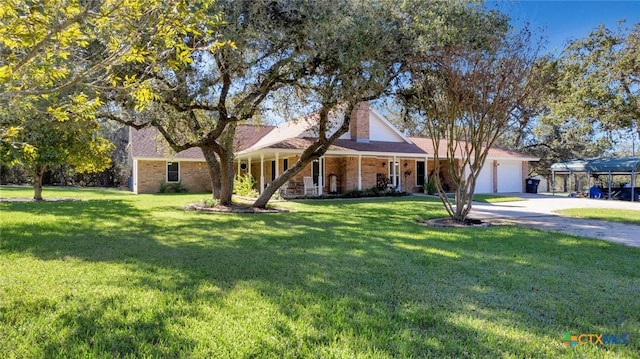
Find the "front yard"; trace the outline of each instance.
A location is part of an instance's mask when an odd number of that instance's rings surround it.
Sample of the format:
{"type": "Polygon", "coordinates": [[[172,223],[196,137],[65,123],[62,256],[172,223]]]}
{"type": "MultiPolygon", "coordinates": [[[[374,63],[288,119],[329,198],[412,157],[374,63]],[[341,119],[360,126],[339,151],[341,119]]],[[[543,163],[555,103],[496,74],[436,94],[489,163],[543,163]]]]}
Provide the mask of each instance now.
{"type": "MultiPolygon", "coordinates": [[[[122,191],[46,189],[43,196],[83,198],[75,202],[0,202],[0,351],[3,357],[313,357],[636,357],[640,349],[640,249],[605,242],[511,226],[498,226],[482,229],[446,229],[421,227],[415,220],[446,216],[439,200],[413,197],[368,200],[279,202],[293,212],[265,214],[219,214],[184,212],[181,206],[203,199],[206,195],[131,195],[122,191]],[[570,349],[563,341],[565,334],[627,334],[627,345],[577,345],[570,349]]],[[[1,187],[0,197],[31,196],[30,189],[1,187]]]]}

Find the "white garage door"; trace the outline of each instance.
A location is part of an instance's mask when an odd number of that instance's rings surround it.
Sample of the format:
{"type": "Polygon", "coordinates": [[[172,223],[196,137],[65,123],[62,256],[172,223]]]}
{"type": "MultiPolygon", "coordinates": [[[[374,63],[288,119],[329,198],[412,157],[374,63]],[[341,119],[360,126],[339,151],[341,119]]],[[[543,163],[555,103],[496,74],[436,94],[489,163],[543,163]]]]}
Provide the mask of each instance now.
{"type": "Polygon", "coordinates": [[[475,193],[493,193],[493,178],[492,174],[493,172],[492,168],[493,160],[487,160],[484,165],[480,172],[476,181],[475,193]]]}
{"type": "Polygon", "coordinates": [[[499,193],[517,192],[521,194],[523,185],[522,170],[522,165],[520,161],[498,161],[499,164],[497,170],[497,189],[499,193]]]}

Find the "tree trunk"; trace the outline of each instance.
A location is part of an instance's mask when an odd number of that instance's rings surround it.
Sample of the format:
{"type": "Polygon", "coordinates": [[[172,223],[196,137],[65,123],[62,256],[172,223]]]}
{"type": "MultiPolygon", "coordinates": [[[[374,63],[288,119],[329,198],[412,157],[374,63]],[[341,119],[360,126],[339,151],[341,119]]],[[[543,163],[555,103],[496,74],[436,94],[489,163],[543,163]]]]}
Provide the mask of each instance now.
{"type": "Polygon", "coordinates": [[[219,197],[220,204],[226,206],[231,205],[232,201],[233,185],[233,179],[234,175],[233,166],[233,153],[226,150],[219,154],[220,162],[220,199],[219,197]]]}
{"type": "Polygon", "coordinates": [[[355,105],[361,101],[354,101],[348,105],[341,125],[334,133],[327,137],[326,129],[329,122],[328,115],[331,107],[324,107],[318,112],[319,116],[319,121],[318,125],[320,129],[320,136],[310,146],[305,149],[296,163],[270,183],[268,185],[261,194],[259,198],[253,203],[253,207],[260,208],[265,208],[268,202],[275,192],[287,181],[306,167],[312,161],[319,158],[325,154],[331,144],[337,140],[341,136],[349,130],[349,126],[355,105]],[[325,131],[322,130],[324,127],[325,131]]]}
{"type": "Polygon", "coordinates": [[[308,164],[315,158],[308,156],[304,160],[302,156],[296,163],[267,185],[259,197],[259,198],[254,201],[253,207],[260,208],[265,208],[271,198],[280,187],[303,169],[308,164]]]}
{"type": "Polygon", "coordinates": [[[201,149],[204,155],[208,168],[211,180],[212,188],[212,193],[213,199],[220,199],[221,189],[221,180],[220,176],[221,172],[220,167],[220,162],[215,152],[212,147],[206,146],[200,146],[201,149]]]}
{"type": "Polygon", "coordinates": [[[33,183],[34,191],[34,195],[33,199],[38,201],[42,201],[43,200],[42,193],[43,186],[42,186],[45,169],[44,167],[38,167],[34,172],[34,179],[33,183]]]}

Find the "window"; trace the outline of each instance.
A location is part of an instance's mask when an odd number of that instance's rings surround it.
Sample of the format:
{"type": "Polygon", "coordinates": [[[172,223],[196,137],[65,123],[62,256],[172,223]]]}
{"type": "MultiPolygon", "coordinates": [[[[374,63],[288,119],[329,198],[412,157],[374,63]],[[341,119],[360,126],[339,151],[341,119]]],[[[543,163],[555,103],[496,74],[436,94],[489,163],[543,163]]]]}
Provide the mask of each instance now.
{"type": "Polygon", "coordinates": [[[167,182],[179,182],[179,162],[167,162],[167,169],[166,178],[167,182]]]}
{"type": "Polygon", "coordinates": [[[422,187],[425,183],[425,162],[423,161],[416,161],[416,184],[418,187],[422,187]]]}
{"type": "Polygon", "coordinates": [[[319,173],[319,162],[317,159],[312,161],[312,176],[314,185],[317,185],[318,181],[319,173]]]}
{"type": "Polygon", "coordinates": [[[288,158],[284,158],[283,161],[283,171],[286,171],[288,168],[288,158]]]}

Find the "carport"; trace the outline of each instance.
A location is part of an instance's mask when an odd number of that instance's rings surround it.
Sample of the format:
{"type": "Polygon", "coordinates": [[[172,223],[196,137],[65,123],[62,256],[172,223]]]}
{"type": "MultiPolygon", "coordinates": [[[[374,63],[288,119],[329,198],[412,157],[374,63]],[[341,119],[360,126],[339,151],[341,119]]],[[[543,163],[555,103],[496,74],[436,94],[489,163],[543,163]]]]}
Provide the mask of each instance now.
{"type": "MultiPolygon", "coordinates": [[[[573,173],[579,172],[586,173],[589,180],[595,175],[607,175],[607,196],[610,200],[615,190],[624,191],[630,191],[630,198],[633,202],[636,198],[636,194],[640,192],[640,188],[636,188],[636,177],[640,169],[640,157],[637,156],[633,157],[609,157],[586,159],[575,159],[563,162],[555,163],[551,166],[553,189],[555,195],[555,174],[568,174],[570,180],[573,173]],[[630,187],[616,188],[612,188],[612,175],[630,175],[630,187]]],[[[590,188],[592,183],[589,183],[590,188]]]]}

